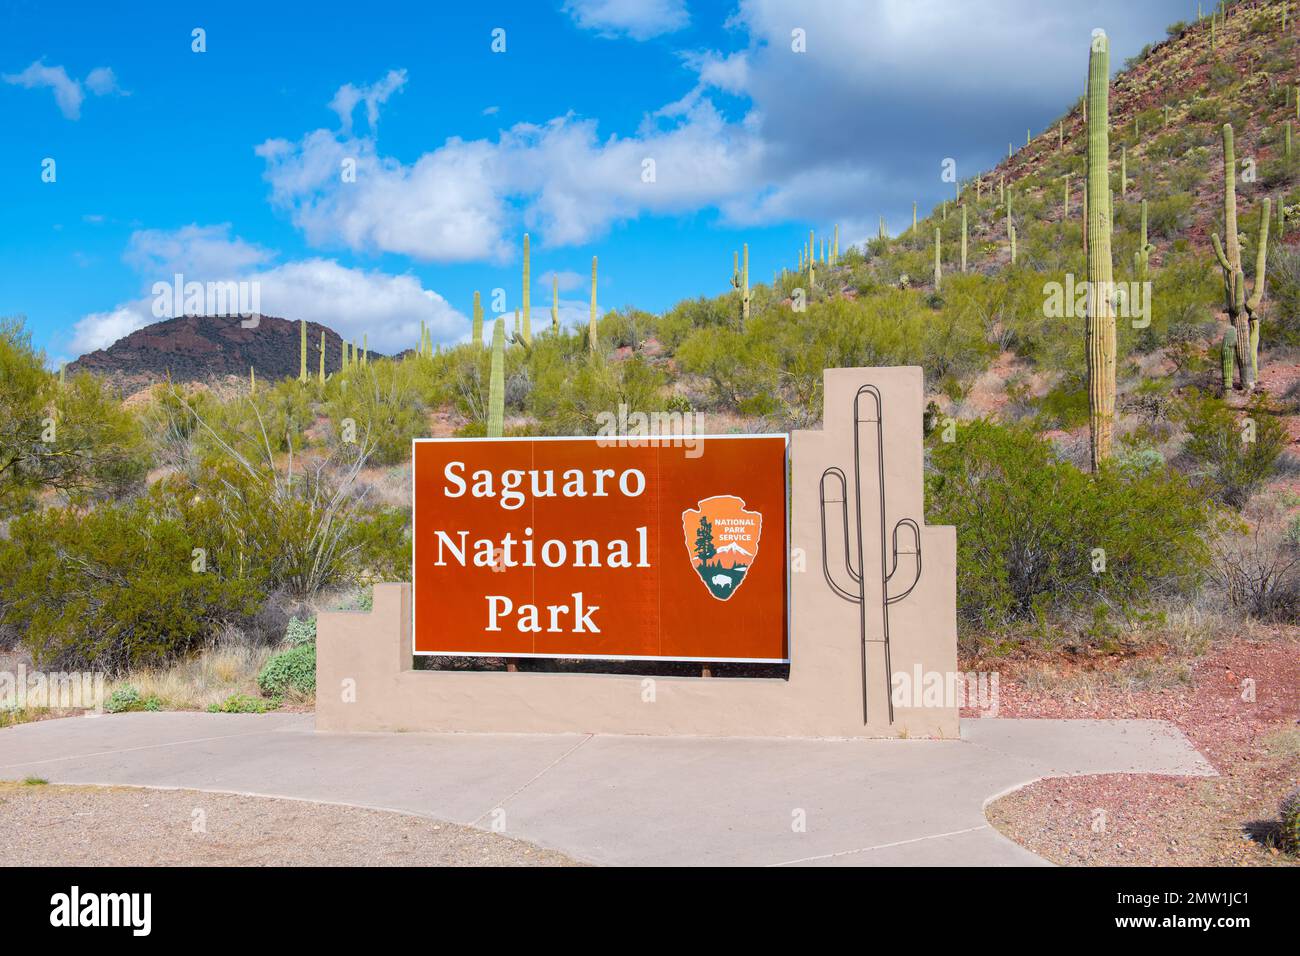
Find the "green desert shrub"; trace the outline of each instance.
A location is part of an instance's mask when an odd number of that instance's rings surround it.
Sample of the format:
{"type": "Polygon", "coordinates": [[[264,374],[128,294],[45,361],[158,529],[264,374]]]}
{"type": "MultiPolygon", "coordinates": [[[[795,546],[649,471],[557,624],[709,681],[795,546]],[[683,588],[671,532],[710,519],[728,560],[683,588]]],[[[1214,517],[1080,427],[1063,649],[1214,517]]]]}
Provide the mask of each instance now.
{"type": "Polygon", "coordinates": [[[231,695],[221,702],[210,704],[207,708],[208,713],[264,713],[275,708],[275,702],[253,697],[249,695],[236,693],[231,695]]]}
{"type": "Polygon", "coordinates": [[[310,618],[302,621],[295,616],[290,618],[284,636],[283,643],[290,647],[296,647],[308,644],[314,644],[316,639],[316,618],[310,618]]]}
{"type": "Polygon", "coordinates": [[[1268,481],[1276,471],[1278,459],[1289,440],[1285,426],[1259,402],[1254,402],[1240,420],[1235,412],[1214,398],[1192,394],[1178,410],[1178,415],[1188,434],[1182,453],[1191,461],[1193,476],[1210,494],[1230,507],[1240,510],[1268,481]]]}
{"type": "Polygon", "coordinates": [[[21,319],[0,319],[0,517],[31,508],[42,490],[55,489],[67,503],[86,504],[126,494],[140,485],[148,466],[148,447],[138,422],[99,378],[85,372],[69,377],[64,385],[44,369],[44,356],[33,348],[21,319]]]}
{"type": "Polygon", "coordinates": [[[139,711],[158,711],[162,709],[162,701],[153,694],[143,698],[135,687],[128,685],[114,690],[104,704],[104,710],[110,713],[117,713],[139,711]]]}
{"type": "Polygon", "coordinates": [[[1300,855],[1300,788],[1290,792],[1283,800],[1280,807],[1280,841],[1284,850],[1294,855],[1300,855]]]}
{"type": "Polygon", "coordinates": [[[1056,456],[1051,446],[1027,429],[979,420],[961,425],[953,442],[931,439],[926,483],[928,523],[956,525],[958,536],[958,613],[964,627],[991,628],[1059,610],[1102,609],[1133,610],[1158,593],[1182,592],[1198,583],[1210,557],[1203,535],[1211,515],[1202,496],[1178,474],[1149,464],[1136,468],[1115,464],[1090,475],[1056,456]]]}
{"type": "MultiPolygon", "coordinates": [[[[260,603],[260,593],[252,581],[210,566],[197,571],[195,548],[212,547],[212,541],[194,537],[183,518],[157,492],[122,504],[103,504],[88,512],[57,508],[22,516],[10,524],[8,540],[0,540],[0,603],[7,605],[6,623],[13,626],[39,665],[72,669],[102,669],[112,674],[129,668],[154,666],[198,647],[221,623],[248,618],[260,603]]],[[[213,553],[213,561],[226,557],[213,553]]]]}
{"type": "Polygon", "coordinates": [[[297,646],[271,656],[257,676],[258,689],[267,697],[280,697],[291,691],[303,694],[314,692],[316,684],[316,648],[314,642],[297,646]]]}

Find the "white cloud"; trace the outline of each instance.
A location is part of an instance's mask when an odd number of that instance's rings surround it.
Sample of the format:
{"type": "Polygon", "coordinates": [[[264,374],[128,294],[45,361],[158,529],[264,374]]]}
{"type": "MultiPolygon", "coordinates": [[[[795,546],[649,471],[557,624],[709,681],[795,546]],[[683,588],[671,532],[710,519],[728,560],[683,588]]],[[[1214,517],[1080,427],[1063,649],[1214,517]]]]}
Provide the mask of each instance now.
{"type": "MultiPolygon", "coordinates": [[[[85,93],[81,82],[70,76],[62,65],[48,66],[41,60],[36,60],[19,74],[6,74],[2,77],[6,83],[29,89],[49,88],[53,91],[57,105],[66,119],[79,120],[85,93]]],[[[106,67],[99,67],[92,70],[86,79],[86,85],[94,95],[101,96],[115,93],[126,95],[119,87],[113,69],[106,67]]]]}
{"type": "Polygon", "coordinates": [[[348,83],[338,89],[328,107],[339,116],[343,133],[350,135],[353,127],[353,114],[358,103],[365,103],[367,122],[372,134],[378,123],[379,107],[406,84],[407,78],[406,70],[389,70],[384,78],[372,84],[358,87],[348,83]]]}
{"type": "Polygon", "coordinates": [[[205,281],[239,275],[254,267],[268,262],[274,257],[270,251],[230,235],[231,223],[203,226],[191,223],[176,230],[137,230],[130,236],[123,260],[146,278],[148,285],[157,280],[170,280],[175,272],[190,273],[196,280],[205,281]]]}
{"type": "Polygon", "coordinates": [[[92,70],[86,77],[85,85],[94,95],[99,96],[114,94],[127,95],[120,87],[114,72],[110,67],[100,67],[92,70]]]}
{"type": "Polygon", "coordinates": [[[84,92],[79,82],[69,76],[63,66],[46,66],[42,61],[36,61],[19,74],[6,74],[3,78],[6,83],[21,86],[28,89],[49,88],[53,90],[57,105],[66,119],[79,120],[81,105],[84,100],[84,92]]]}
{"type": "Polygon", "coordinates": [[[545,245],[578,244],[600,237],[614,222],[642,214],[683,212],[742,193],[752,183],[761,163],[762,145],[744,124],[728,124],[707,101],[699,101],[665,126],[650,124],[638,136],[599,138],[596,122],[563,115],[543,125],[520,123],[499,134],[497,141],[452,139],[408,165],[379,155],[373,139],[342,139],[325,130],[312,131],[295,144],[275,139],[259,146],[274,204],[286,209],[313,245],[341,244],[358,251],[391,252],[445,262],[507,259],[514,251],[520,206],[525,226],[538,229],[545,245]],[[344,182],[339,173],[344,159],[356,162],[356,182],[344,182]]]}
{"type": "MultiPolygon", "coordinates": [[[[171,282],[174,273],[181,272],[186,282],[244,281],[258,284],[261,313],[321,322],[345,337],[359,341],[366,335],[373,350],[394,353],[416,344],[422,318],[437,343],[452,343],[464,339],[469,327],[468,319],[436,292],[424,288],[417,277],[344,267],[333,259],[315,258],[273,265],[268,252],[229,234],[229,226],[190,226],[170,233],[152,229],[133,233],[124,259],[141,271],[143,289],[150,289],[155,281],[171,282]]],[[[81,353],[106,347],[125,335],[156,321],[153,296],[144,294],[109,311],[88,314],[76,323],[71,348],[81,353]]],[[[164,317],[171,316],[170,297],[163,298],[164,317]]]]}
{"type": "Polygon", "coordinates": [[[643,40],[682,29],[689,23],[689,17],[684,0],[566,0],[563,9],[580,28],[595,31],[606,37],[627,36],[637,40],[643,40]]]}

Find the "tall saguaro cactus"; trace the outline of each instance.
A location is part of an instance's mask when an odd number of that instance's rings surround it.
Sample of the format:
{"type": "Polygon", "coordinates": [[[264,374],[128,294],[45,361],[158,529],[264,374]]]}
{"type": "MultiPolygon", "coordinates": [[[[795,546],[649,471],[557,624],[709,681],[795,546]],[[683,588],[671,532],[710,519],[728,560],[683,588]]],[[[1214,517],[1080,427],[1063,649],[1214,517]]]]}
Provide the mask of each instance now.
{"type": "Polygon", "coordinates": [[[483,347],[483,339],[484,323],[483,312],[481,302],[481,296],[479,291],[475,291],[473,296],[472,317],[472,341],[475,346],[479,348],[483,347]]]}
{"type": "Polygon", "coordinates": [[[592,266],[591,292],[588,339],[589,350],[593,352],[597,349],[597,332],[597,257],[593,255],[592,266]]]}
{"type": "Polygon", "coordinates": [[[938,292],[941,285],[941,230],[937,226],[934,231],[934,283],[935,291],[938,292]]]}
{"type": "Polygon", "coordinates": [[[525,345],[531,346],[532,340],[531,329],[530,288],[530,248],[529,235],[525,232],[523,241],[522,310],[522,338],[525,345]]]}
{"type": "Polygon", "coordinates": [[[1109,161],[1109,42],[1105,32],[1094,31],[1091,43],[1087,97],[1087,269],[1089,288],[1085,334],[1087,354],[1091,459],[1094,470],[1111,455],[1114,421],[1116,357],[1116,321],[1112,298],[1113,280],[1111,248],[1109,161]]]}
{"type": "Polygon", "coordinates": [[[748,322],[750,315],[750,307],[749,262],[748,244],[744,243],[742,247],[741,292],[741,321],[742,327],[748,322]]]}
{"type": "Polygon", "coordinates": [[[1238,376],[1244,392],[1252,391],[1256,382],[1259,327],[1262,317],[1260,310],[1266,282],[1267,249],[1272,200],[1264,198],[1258,238],[1256,268],[1253,290],[1247,295],[1245,278],[1241,263],[1241,246],[1238,234],[1235,184],[1236,166],[1233,127],[1225,123],[1222,133],[1224,156],[1224,222],[1226,249],[1217,232],[1212,235],[1212,244],[1223,273],[1227,316],[1236,333],[1235,351],[1238,376]]]}
{"type": "Polygon", "coordinates": [[[883,413],[880,391],[871,385],[863,385],[854,396],[853,496],[850,503],[848,483],[843,469],[833,466],[824,470],[820,483],[823,574],[831,590],[842,599],[859,605],[864,725],[869,721],[867,644],[882,643],[885,668],[884,683],[890,724],[894,721],[889,613],[889,606],[906,598],[918,583],[922,568],[920,527],[911,517],[898,520],[889,534],[884,523],[886,510],[883,413]],[[833,572],[830,557],[831,540],[838,531],[843,543],[843,579],[839,569],[833,572]],[[874,548],[879,541],[879,576],[868,574],[866,548],[874,548]],[[898,573],[902,564],[910,566],[910,575],[898,573]],[[864,398],[870,401],[870,408],[863,409],[864,398]]]}
{"type": "Polygon", "coordinates": [[[325,355],[326,335],[323,329],[321,335],[319,361],[319,383],[323,386],[326,378],[325,365],[325,355]]]}
{"type": "Polygon", "coordinates": [[[552,303],[551,308],[552,330],[553,334],[558,334],[560,330],[559,322],[558,303],[558,277],[553,273],[552,276],[552,303]]]}
{"type": "Polygon", "coordinates": [[[1149,266],[1150,254],[1156,249],[1148,240],[1148,200],[1142,199],[1141,207],[1140,243],[1134,255],[1135,263],[1135,271],[1140,281],[1146,281],[1149,277],[1149,266]]]}
{"type": "Polygon", "coordinates": [[[839,228],[838,224],[834,224],[834,236],[832,246],[831,264],[835,266],[838,262],[839,252],[839,228]]]}
{"type": "Polygon", "coordinates": [[[299,381],[304,383],[308,380],[307,367],[307,324],[305,318],[300,321],[300,370],[299,381]]]}
{"type": "Polygon", "coordinates": [[[968,247],[967,228],[967,209],[964,202],[961,207],[961,270],[964,274],[967,270],[967,251],[968,247]]]}
{"type": "Polygon", "coordinates": [[[809,236],[809,255],[807,261],[807,265],[809,292],[811,294],[815,281],[815,268],[814,264],[815,254],[815,248],[814,231],[810,229],[809,236]]]}
{"type": "Polygon", "coordinates": [[[493,329],[489,387],[487,437],[502,437],[504,425],[504,377],[505,317],[503,313],[497,316],[493,329]]]}

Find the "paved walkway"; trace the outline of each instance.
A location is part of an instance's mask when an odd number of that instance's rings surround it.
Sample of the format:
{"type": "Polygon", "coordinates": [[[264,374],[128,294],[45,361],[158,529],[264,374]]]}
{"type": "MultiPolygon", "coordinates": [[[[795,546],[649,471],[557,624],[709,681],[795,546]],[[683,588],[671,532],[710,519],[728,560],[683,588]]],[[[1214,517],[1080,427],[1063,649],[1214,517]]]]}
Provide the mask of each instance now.
{"type": "Polygon", "coordinates": [[[312,715],[270,714],[133,713],[43,721],[0,730],[0,780],[38,776],[56,783],[116,784],[257,794],[388,809],[492,829],[598,864],[805,865],[1032,865],[1046,862],[991,829],[982,811],[987,799],[1043,776],[1123,772],[1208,775],[1215,771],[1172,724],[1161,721],[964,720],[961,740],[839,740],[687,738],[570,735],[373,734],[315,735],[312,715]]]}

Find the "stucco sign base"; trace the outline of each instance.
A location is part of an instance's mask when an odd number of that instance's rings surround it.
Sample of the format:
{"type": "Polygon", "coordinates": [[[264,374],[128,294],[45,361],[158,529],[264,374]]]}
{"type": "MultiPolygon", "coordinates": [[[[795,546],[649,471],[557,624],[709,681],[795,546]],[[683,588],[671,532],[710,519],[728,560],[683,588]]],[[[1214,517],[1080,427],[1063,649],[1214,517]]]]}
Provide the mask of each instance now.
{"type": "Polygon", "coordinates": [[[958,737],[959,727],[956,702],[898,701],[890,721],[884,646],[879,629],[882,613],[889,631],[892,673],[949,675],[956,671],[955,578],[955,529],[923,526],[922,373],[918,367],[826,370],[824,431],[795,431],[791,437],[791,660],[788,679],[668,677],[530,672],[418,671],[413,668],[410,585],[377,584],[371,612],[325,612],[318,617],[317,731],[398,731],[832,737],[958,737]],[[882,528],[892,529],[914,521],[921,570],[908,593],[885,604],[887,548],[874,546],[882,528]],[[858,508],[849,507],[849,524],[873,522],[866,535],[843,534],[838,517],[826,522],[823,475],[837,468],[860,487],[858,508]],[[845,536],[849,561],[871,610],[864,620],[860,604],[832,591],[827,572],[845,581],[845,536]],[[879,410],[865,426],[858,398],[868,386],[879,394],[879,410]]]}

